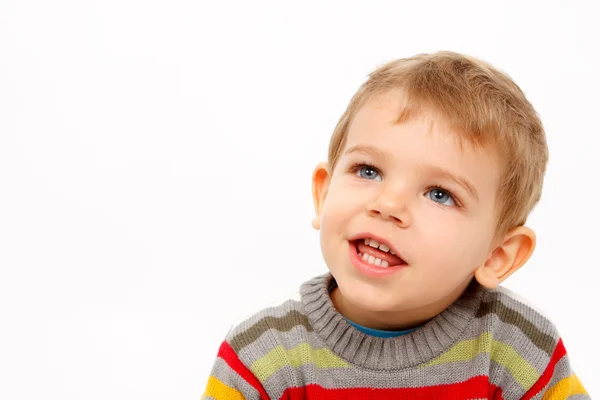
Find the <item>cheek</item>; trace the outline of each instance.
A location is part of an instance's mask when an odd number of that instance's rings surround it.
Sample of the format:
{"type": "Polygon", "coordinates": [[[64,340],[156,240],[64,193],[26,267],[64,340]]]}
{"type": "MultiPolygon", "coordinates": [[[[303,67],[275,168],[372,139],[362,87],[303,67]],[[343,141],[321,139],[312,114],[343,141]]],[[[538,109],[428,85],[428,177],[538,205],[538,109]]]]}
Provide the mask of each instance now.
{"type": "Polygon", "coordinates": [[[457,218],[453,220],[448,220],[443,224],[436,224],[428,228],[429,234],[425,244],[425,249],[424,256],[429,259],[431,265],[435,265],[440,269],[454,270],[457,268],[472,268],[479,264],[485,257],[493,232],[488,226],[483,226],[479,223],[469,223],[463,218],[457,218]]]}
{"type": "Polygon", "coordinates": [[[329,192],[323,205],[320,224],[320,241],[322,250],[326,253],[331,252],[338,253],[340,243],[350,232],[353,219],[356,217],[358,208],[355,202],[349,202],[348,194],[334,188],[329,192]],[[337,193],[343,193],[341,196],[337,193]]]}
{"type": "MultiPolygon", "coordinates": [[[[345,215],[342,204],[331,201],[326,202],[323,208],[323,212],[321,217],[320,238],[320,245],[323,258],[329,270],[335,273],[337,271],[336,266],[340,265],[340,257],[342,256],[341,247],[341,240],[344,236],[344,228],[347,224],[348,219],[345,215]]],[[[334,200],[332,197],[330,200],[334,200]]]]}
{"type": "Polygon", "coordinates": [[[350,201],[349,199],[357,199],[356,195],[345,188],[341,189],[332,184],[323,205],[321,221],[322,227],[325,229],[335,228],[346,222],[356,213],[357,205],[358,201],[350,201]]]}
{"type": "Polygon", "coordinates": [[[325,236],[325,240],[328,236],[330,237],[338,232],[342,226],[346,218],[343,207],[340,203],[339,207],[334,203],[330,202],[325,204],[323,210],[321,217],[321,237],[325,236]]]}

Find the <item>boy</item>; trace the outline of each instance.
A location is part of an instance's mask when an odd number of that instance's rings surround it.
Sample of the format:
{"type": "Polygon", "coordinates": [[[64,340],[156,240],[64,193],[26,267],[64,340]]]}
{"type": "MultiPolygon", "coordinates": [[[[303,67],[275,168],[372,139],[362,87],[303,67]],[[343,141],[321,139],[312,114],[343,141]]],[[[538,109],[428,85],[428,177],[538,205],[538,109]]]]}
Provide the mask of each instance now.
{"type": "Polygon", "coordinates": [[[520,89],[508,76],[479,60],[448,51],[395,60],[375,70],[357,92],[331,135],[328,162],[317,165],[313,174],[314,228],[320,231],[320,244],[329,272],[302,284],[299,300],[291,299],[276,307],[264,309],[231,330],[220,348],[203,399],[474,399],[589,398],[570,366],[566,350],[553,323],[498,285],[522,266],[535,250],[536,234],[523,223],[540,198],[548,154],[542,123],[520,89]]]}

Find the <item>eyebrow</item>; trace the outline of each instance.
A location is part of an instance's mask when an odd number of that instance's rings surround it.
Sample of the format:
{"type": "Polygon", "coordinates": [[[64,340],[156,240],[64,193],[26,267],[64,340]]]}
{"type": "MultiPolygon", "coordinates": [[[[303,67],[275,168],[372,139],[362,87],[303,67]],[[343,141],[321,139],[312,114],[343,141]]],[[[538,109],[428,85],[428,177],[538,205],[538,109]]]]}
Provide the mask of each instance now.
{"type": "Polygon", "coordinates": [[[344,153],[346,154],[350,154],[356,152],[360,152],[368,154],[376,158],[378,158],[386,160],[390,158],[390,157],[387,153],[380,150],[374,147],[367,146],[361,145],[356,145],[351,147],[344,153]]]}
{"type": "MultiPolygon", "coordinates": [[[[434,175],[452,180],[465,189],[474,200],[479,204],[479,195],[474,185],[470,183],[467,179],[457,175],[443,168],[433,164],[424,164],[419,167],[427,170],[434,175]]],[[[392,157],[390,154],[373,147],[361,145],[356,145],[349,148],[344,154],[349,154],[357,152],[365,153],[379,159],[388,160],[392,157]]]]}

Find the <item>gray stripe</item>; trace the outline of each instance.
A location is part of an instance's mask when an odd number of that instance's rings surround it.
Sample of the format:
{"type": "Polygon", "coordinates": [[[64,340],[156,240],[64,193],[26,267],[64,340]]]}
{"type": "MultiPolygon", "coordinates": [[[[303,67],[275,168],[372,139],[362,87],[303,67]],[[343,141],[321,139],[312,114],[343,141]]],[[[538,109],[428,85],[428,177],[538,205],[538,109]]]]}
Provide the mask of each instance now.
{"type": "Polygon", "coordinates": [[[504,287],[500,287],[496,289],[487,291],[483,301],[488,302],[499,300],[507,307],[524,315],[532,319],[528,320],[539,330],[547,334],[552,334],[554,327],[550,320],[546,317],[532,305],[531,305],[516,297],[517,294],[504,287]]]}
{"type": "Polygon", "coordinates": [[[236,372],[232,369],[229,366],[223,359],[219,357],[216,360],[211,372],[211,376],[215,377],[228,386],[239,390],[247,400],[254,399],[259,400],[260,396],[259,392],[247,382],[236,372]]]}
{"type": "Polygon", "coordinates": [[[490,383],[502,388],[502,395],[504,399],[520,399],[527,391],[520,383],[516,381],[510,371],[509,371],[503,366],[493,361],[489,360],[489,368],[483,372],[488,373],[490,383]]]}
{"type": "MultiPolygon", "coordinates": [[[[570,367],[570,363],[567,354],[559,360],[555,366],[554,372],[551,379],[545,387],[542,393],[550,389],[560,381],[565,378],[571,376],[572,372],[570,367]]],[[[540,400],[541,398],[544,396],[540,396],[540,400]]]]}
{"type": "Polygon", "coordinates": [[[573,373],[570,366],[570,361],[567,353],[556,363],[551,383],[546,387],[550,388],[559,381],[565,378],[570,377],[573,373]]]}
{"type": "Polygon", "coordinates": [[[496,313],[490,313],[483,317],[476,318],[460,340],[466,340],[475,339],[485,332],[489,332],[496,341],[509,345],[541,374],[551,357],[543,350],[534,345],[523,331],[514,325],[505,323],[496,313]]]}
{"type": "Polygon", "coordinates": [[[284,316],[279,318],[275,317],[266,316],[257,322],[248,329],[234,336],[229,342],[234,351],[239,352],[245,347],[255,342],[268,330],[275,330],[284,333],[291,330],[298,325],[302,326],[308,331],[312,331],[312,326],[309,325],[308,320],[305,315],[299,313],[298,311],[292,310],[284,316]]]}
{"type": "Polygon", "coordinates": [[[228,342],[237,335],[249,329],[265,317],[268,316],[276,318],[281,318],[291,311],[294,310],[301,312],[301,306],[299,302],[295,300],[287,300],[277,306],[265,308],[253,314],[252,315],[236,325],[231,329],[227,336],[228,342]]]}
{"type": "Polygon", "coordinates": [[[548,322],[543,329],[539,329],[532,321],[537,319],[540,315],[531,309],[524,308],[518,311],[506,306],[500,298],[489,302],[482,302],[480,309],[477,312],[477,317],[482,318],[486,317],[490,314],[495,314],[504,322],[519,328],[526,334],[529,339],[528,341],[532,342],[539,348],[546,352],[550,357],[557,341],[557,335],[556,330],[552,324],[548,322]]]}
{"type": "MultiPolygon", "coordinates": [[[[536,399],[541,400],[546,392],[551,388],[558,382],[563,379],[571,375],[571,372],[568,358],[563,356],[555,366],[554,374],[551,379],[541,392],[540,392],[535,396],[531,399],[536,399]]],[[[519,398],[523,396],[530,388],[526,388],[528,389],[523,391],[511,390],[510,392],[506,392],[505,398],[511,398],[514,396],[519,398]]]]}
{"type": "Polygon", "coordinates": [[[238,356],[245,364],[250,365],[267,354],[278,346],[283,346],[287,351],[294,348],[301,344],[309,344],[313,350],[318,350],[327,347],[313,331],[308,332],[305,326],[297,325],[287,332],[281,332],[275,329],[268,330],[261,335],[259,339],[246,346],[239,352],[238,356]]]}

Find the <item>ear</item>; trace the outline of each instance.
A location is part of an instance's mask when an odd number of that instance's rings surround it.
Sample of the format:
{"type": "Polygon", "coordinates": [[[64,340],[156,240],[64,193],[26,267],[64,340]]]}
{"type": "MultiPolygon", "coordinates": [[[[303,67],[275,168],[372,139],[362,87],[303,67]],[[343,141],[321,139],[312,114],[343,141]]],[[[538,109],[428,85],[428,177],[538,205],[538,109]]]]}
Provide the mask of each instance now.
{"type": "Polygon", "coordinates": [[[318,164],[313,173],[312,178],[312,192],[315,211],[315,216],[312,222],[313,229],[320,229],[320,218],[323,204],[325,200],[329,186],[330,176],[329,168],[328,164],[323,162],[318,164]]]}
{"type": "Polygon", "coordinates": [[[485,287],[493,289],[499,286],[499,284],[520,268],[530,257],[535,249],[536,241],[536,236],[533,230],[524,226],[520,226],[507,233],[502,240],[500,245],[495,248],[483,265],[479,267],[475,270],[474,275],[478,282],[485,287]]]}

